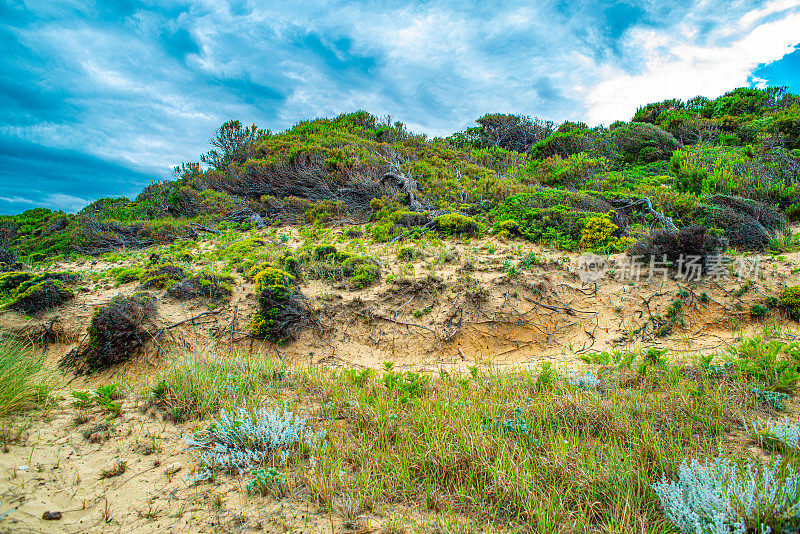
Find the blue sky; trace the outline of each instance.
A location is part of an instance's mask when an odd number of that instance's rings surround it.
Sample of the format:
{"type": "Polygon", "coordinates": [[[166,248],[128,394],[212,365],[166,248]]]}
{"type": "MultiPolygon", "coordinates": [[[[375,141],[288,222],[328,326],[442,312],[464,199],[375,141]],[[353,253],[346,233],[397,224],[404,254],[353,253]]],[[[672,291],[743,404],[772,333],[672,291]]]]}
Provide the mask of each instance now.
{"type": "Polygon", "coordinates": [[[637,105],[672,97],[715,96],[740,85],[786,85],[800,93],[800,1],[725,1],[525,2],[391,1],[175,1],[5,0],[0,3],[0,213],[13,213],[39,205],[72,211],[101,196],[135,196],[150,180],[170,178],[170,168],[183,161],[196,161],[218,125],[232,117],[277,131],[307,117],[326,116],[361,108],[405,122],[411,129],[439,136],[462,129],[483,113],[496,111],[522,113],[556,120],[579,119],[595,124],[630,118],[637,105]]]}

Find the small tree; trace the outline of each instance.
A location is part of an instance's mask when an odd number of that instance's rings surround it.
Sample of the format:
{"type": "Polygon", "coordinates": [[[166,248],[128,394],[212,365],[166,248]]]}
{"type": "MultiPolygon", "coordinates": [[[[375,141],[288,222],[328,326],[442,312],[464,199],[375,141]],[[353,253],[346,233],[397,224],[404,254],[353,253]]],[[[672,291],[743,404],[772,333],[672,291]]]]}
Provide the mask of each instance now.
{"type": "Polygon", "coordinates": [[[254,154],[255,144],[259,138],[268,133],[264,130],[259,128],[254,124],[245,128],[239,120],[231,120],[226,122],[216,131],[215,136],[209,143],[215,148],[201,156],[201,161],[216,169],[225,168],[231,163],[241,164],[254,154]]]}
{"type": "Polygon", "coordinates": [[[552,122],[526,116],[503,114],[487,114],[476,120],[480,127],[476,132],[478,144],[485,147],[495,146],[509,150],[525,153],[535,144],[554,132],[556,125],[552,122]]]}

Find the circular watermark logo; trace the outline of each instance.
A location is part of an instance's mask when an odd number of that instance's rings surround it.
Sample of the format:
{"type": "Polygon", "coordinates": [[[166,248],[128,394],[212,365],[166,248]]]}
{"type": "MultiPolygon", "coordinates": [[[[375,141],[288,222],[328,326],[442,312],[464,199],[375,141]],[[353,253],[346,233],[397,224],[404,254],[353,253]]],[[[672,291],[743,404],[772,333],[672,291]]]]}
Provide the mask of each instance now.
{"type": "Polygon", "coordinates": [[[604,278],[609,268],[607,260],[602,256],[590,253],[584,253],[577,259],[577,273],[582,283],[592,283],[604,278]]]}

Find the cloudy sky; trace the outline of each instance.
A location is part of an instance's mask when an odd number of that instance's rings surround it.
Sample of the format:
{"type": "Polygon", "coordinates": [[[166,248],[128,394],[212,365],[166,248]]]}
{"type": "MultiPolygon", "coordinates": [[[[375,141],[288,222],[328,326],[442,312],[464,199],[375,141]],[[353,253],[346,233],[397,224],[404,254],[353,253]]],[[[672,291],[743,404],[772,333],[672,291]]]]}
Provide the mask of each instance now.
{"type": "Polygon", "coordinates": [[[485,112],[520,112],[554,120],[579,119],[595,124],[630,118],[637,105],[672,97],[715,96],[741,85],[786,85],[800,93],[800,0],[756,1],[704,0],[695,1],[565,2],[458,1],[258,0],[244,1],[202,0],[192,2],[113,0],[0,0],[0,213],[14,213],[39,205],[72,211],[101,196],[135,196],[150,180],[169,178],[171,167],[183,161],[196,161],[218,125],[231,117],[279,131],[302,119],[362,109],[401,120],[415,130],[438,136],[462,129],[485,112]]]}

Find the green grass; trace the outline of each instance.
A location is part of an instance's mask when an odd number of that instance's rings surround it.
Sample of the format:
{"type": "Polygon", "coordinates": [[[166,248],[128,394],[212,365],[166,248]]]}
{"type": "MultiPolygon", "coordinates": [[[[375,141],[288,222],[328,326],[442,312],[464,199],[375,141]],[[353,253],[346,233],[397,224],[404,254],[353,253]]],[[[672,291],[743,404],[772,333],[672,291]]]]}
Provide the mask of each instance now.
{"type": "Polygon", "coordinates": [[[249,358],[245,355],[238,353],[228,356],[196,348],[175,355],[176,364],[156,375],[149,386],[148,396],[154,405],[166,411],[175,422],[195,418],[202,418],[217,414],[221,408],[230,409],[248,402],[257,402],[270,391],[270,385],[280,380],[283,374],[280,368],[259,358],[249,358]]]}
{"type": "MultiPolygon", "coordinates": [[[[286,475],[286,496],[316,503],[322,509],[353,517],[379,504],[414,508],[438,521],[460,518],[472,524],[537,532],[671,532],[651,485],[664,473],[673,479],[683,458],[712,458],[721,451],[737,461],[749,453],[732,439],[744,418],[752,419],[759,408],[746,376],[736,380],[714,376],[700,368],[675,365],[662,357],[655,362],[604,369],[598,388],[581,387],[553,370],[501,372],[475,370],[469,376],[403,374],[388,364],[379,370],[352,371],[310,367],[285,371],[279,361],[198,353],[183,358],[174,368],[166,371],[151,395],[178,419],[209,417],[225,406],[282,406],[306,418],[327,434],[324,447],[307,456],[302,455],[283,466],[277,459],[264,465],[286,475]]],[[[800,459],[796,453],[789,461],[797,465],[800,459]]]]}
{"type": "Polygon", "coordinates": [[[42,363],[39,357],[34,356],[29,345],[14,340],[4,334],[0,334],[0,418],[6,418],[40,405],[45,401],[51,388],[51,384],[42,373],[42,363]]]}

